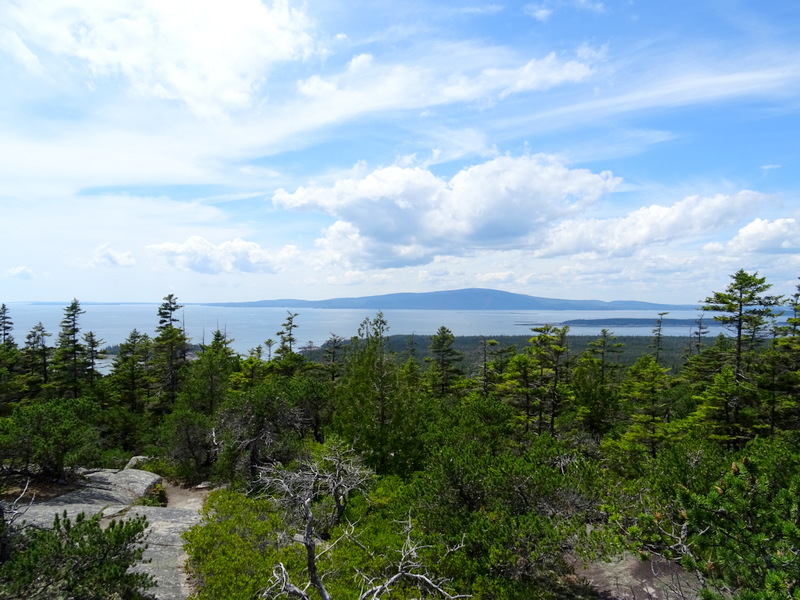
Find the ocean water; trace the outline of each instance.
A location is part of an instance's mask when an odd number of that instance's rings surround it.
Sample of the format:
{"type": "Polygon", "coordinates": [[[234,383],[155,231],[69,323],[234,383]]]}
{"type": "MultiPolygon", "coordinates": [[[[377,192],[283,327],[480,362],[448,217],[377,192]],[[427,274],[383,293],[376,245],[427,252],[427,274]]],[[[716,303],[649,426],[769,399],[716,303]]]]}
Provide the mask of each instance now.
{"type": "MultiPolygon", "coordinates": [[[[232,341],[232,348],[243,355],[269,338],[277,341],[279,331],[289,312],[297,313],[295,335],[299,346],[322,344],[334,334],[347,339],[357,334],[360,323],[367,318],[373,318],[377,312],[363,309],[323,309],[249,308],[187,305],[177,313],[193,343],[209,342],[215,330],[223,330],[232,341]]],[[[556,324],[575,319],[632,318],[653,320],[648,326],[616,327],[600,325],[572,326],[569,332],[576,335],[597,335],[604,326],[618,335],[651,335],[660,311],[505,311],[387,310],[383,312],[389,326],[389,334],[414,334],[422,337],[433,335],[440,326],[446,326],[456,335],[484,335],[488,337],[507,335],[529,335],[532,327],[544,324],[556,324]]],[[[113,345],[124,341],[133,329],[153,336],[158,323],[157,311],[160,304],[82,304],[83,313],[78,320],[82,333],[91,331],[103,341],[103,345],[113,345]]],[[[40,321],[51,334],[50,345],[55,344],[66,304],[6,303],[14,327],[13,334],[18,344],[22,345],[29,330],[40,321]]],[[[664,326],[663,335],[690,336],[692,329],[690,324],[673,327],[664,326]]],[[[696,320],[699,314],[696,310],[671,311],[666,318],[696,320]]],[[[712,335],[719,332],[709,315],[702,320],[711,330],[712,335]]]]}

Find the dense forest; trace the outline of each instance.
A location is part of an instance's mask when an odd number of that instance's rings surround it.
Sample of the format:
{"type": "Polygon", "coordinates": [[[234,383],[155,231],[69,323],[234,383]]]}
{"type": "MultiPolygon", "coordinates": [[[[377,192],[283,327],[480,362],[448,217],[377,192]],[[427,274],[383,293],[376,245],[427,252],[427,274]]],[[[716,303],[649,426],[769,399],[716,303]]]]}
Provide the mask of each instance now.
{"type": "MultiPolygon", "coordinates": [[[[134,330],[116,350],[109,371],[99,372],[104,342],[80,329],[81,306],[77,299],[67,306],[55,339],[39,323],[18,343],[8,308],[0,306],[0,486],[24,478],[68,481],[80,467],[122,467],[133,454],[150,457],[143,467],[185,484],[209,480],[218,488],[209,496],[201,522],[184,536],[199,600],[294,597],[304,599],[430,598],[531,599],[592,597],[572,571],[582,561],[611,557],[626,551],[670,561],[695,574],[704,598],[774,599],[800,598],[800,290],[789,298],[770,295],[771,285],[757,274],[739,270],[724,291],[713,292],[701,303],[727,331],[712,339],[700,318],[693,338],[677,342],[663,336],[660,322],[633,352],[607,329],[597,339],[576,341],[565,326],[537,326],[526,340],[475,338],[465,344],[444,326],[427,339],[397,340],[381,313],[365,319],[352,340],[334,336],[314,353],[300,350],[296,335],[301,316],[290,311],[276,336],[243,356],[231,351],[231,342],[220,330],[195,352],[180,325],[178,298],[168,294],[154,317],[154,336],[134,330]]],[[[143,523],[128,523],[104,532],[91,519],[59,524],[46,536],[17,528],[9,504],[0,508],[0,597],[146,598],[147,579],[121,576],[136,559],[143,523]],[[92,581],[62,583],[58,595],[45,595],[32,572],[48,571],[46,558],[76,536],[85,541],[72,550],[108,545],[106,564],[123,570],[81,573],[92,581]]]]}

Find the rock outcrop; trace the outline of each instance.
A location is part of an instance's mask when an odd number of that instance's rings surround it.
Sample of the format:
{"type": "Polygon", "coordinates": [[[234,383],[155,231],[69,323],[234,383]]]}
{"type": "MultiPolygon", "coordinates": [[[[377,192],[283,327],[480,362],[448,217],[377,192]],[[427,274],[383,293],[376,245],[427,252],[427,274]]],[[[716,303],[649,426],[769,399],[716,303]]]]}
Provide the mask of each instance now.
{"type": "Polygon", "coordinates": [[[183,549],[182,533],[200,520],[199,512],[205,492],[179,502],[179,506],[156,507],[136,505],[140,499],[149,495],[155,486],[163,483],[160,476],[141,470],[127,468],[120,471],[104,469],[84,473],[84,484],[78,489],[48,500],[28,506],[21,520],[41,526],[51,526],[56,515],[66,513],[71,519],[82,512],[90,515],[101,513],[104,519],[121,518],[138,515],[146,516],[149,525],[146,551],[144,557],[147,562],[136,568],[150,574],[156,578],[157,586],[151,593],[159,600],[185,600],[191,592],[185,566],[187,557],[183,549]]]}

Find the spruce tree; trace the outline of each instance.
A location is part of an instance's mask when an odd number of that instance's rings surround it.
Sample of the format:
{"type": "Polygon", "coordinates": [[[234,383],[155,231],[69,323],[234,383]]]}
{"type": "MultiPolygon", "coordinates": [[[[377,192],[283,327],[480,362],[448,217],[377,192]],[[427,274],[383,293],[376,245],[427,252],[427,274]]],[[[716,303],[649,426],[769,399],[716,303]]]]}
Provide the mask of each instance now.
{"type": "Polygon", "coordinates": [[[177,298],[172,294],[168,294],[164,299],[158,310],[159,323],[156,336],[153,343],[154,353],[154,368],[156,375],[156,382],[158,399],[153,411],[158,414],[165,414],[171,409],[179,391],[183,368],[187,361],[188,347],[188,340],[176,314],[183,306],[177,303],[177,298]]]}
{"type": "Polygon", "coordinates": [[[80,385],[85,369],[85,348],[80,337],[79,317],[86,312],[81,309],[78,299],[74,299],[64,310],[64,315],[60,324],[60,330],[53,360],[54,383],[57,387],[59,395],[67,397],[76,398],[80,395],[80,385]]]}

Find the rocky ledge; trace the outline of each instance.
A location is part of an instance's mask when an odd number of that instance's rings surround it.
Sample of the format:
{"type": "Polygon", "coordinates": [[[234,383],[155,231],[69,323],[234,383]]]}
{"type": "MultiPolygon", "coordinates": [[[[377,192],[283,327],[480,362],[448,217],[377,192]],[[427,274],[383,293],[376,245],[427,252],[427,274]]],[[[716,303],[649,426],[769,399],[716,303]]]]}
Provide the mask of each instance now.
{"type": "MultiPolygon", "coordinates": [[[[114,470],[103,469],[84,473],[83,484],[80,488],[48,500],[31,504],[26,509],[22,520],[41,526],[51,526],[55,515],[66,513],[71,519],[80,513],[91,515],[101,513],[104,519],[121,518],[139,515],[145,516],[149,524],[145,562],[137,568],[156,577],[157,587],[151,592],[157,600],[185,600],[192,591],[185,570],[186,555],[183,550],[182,533],[199,521],[204,492],[193,494],[180,494],[181,498],[178,502],[169,502],[167,507],[138,506],[137,501],[150,494],[156,485],[163,484],[161,477],[152,473],[135,469],[114,470]]],[[[170,498],[170,486],[166,485],[170,498]]]]}

